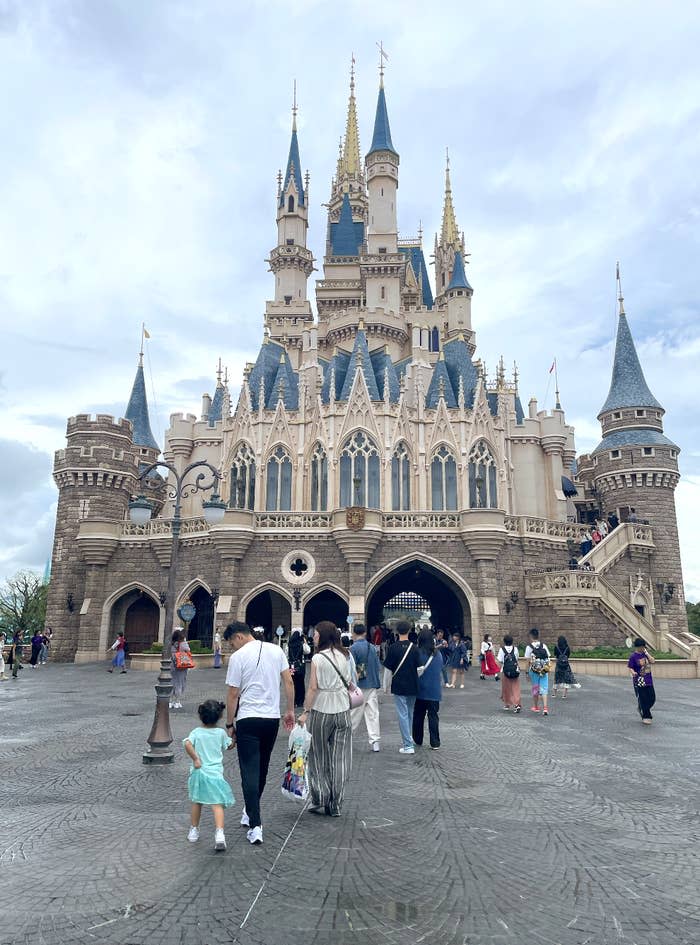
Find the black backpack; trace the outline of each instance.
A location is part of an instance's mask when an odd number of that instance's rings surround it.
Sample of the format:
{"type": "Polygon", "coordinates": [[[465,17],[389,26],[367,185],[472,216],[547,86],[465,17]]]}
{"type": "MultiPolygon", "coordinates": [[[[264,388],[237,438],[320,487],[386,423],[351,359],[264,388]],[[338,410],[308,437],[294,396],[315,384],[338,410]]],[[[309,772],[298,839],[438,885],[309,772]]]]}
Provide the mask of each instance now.
{"type": "Polygon", "coordinates": [[[518,678],[520,674],[518,660],[516,656],[515,647],[509,652],[504,650],[503,673],[506,678],[510,679],[514,679],[518,678]]]}

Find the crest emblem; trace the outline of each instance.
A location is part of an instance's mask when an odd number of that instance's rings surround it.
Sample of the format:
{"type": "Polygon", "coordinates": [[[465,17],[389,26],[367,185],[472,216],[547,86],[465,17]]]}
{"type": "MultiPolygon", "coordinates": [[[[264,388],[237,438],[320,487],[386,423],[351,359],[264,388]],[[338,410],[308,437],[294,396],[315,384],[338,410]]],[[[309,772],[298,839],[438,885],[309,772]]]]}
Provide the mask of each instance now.
{"type": "Polygon", "coordinates": [[[349,529],[354,530],[360,530],[364,528],[365,522],[365,510],[361,507],[352,507],[346,509],[346,524],[349,529]]]}

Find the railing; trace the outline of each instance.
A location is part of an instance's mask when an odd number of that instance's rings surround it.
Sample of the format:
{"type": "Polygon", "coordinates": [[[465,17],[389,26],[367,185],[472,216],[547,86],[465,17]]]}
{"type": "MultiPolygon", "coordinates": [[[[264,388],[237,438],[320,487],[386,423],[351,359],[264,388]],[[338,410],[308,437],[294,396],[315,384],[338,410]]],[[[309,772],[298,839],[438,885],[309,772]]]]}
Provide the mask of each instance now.
{"type": "Polygon", "coordinates": [[[332,521],[332,514],[328,512],[260,512],[255,514],[255,527],[263,529],[273,528],[298,529],[319,529],[330,528],[332,521]]]}
{"type": "Polygon", "coordinates": [[[508,532],[526,537],[533,537],[571,539],[580,542],[588,526],[576,523],[553,521],[547,519],[528,516],[505,516],[505,527],[508,532]]]}
{"type": "Polygon", "coordinates": [[[385,529],[412,529],[416,528],[427,529],[457,529],[460,525],[460,515],[456,512],[452,513],[446,512],[419,511],[413,512],[399,512],[385,513],[382,517],[382,524],[385,529]]]}
{"type": "MultiPolygon", "coordinates": [[[[168,536],[172,534],[172,520],[156,518],[143,525],[138,525],[126,520],[122,525],[121,533],[122,537],[141,537],[168,536]]],[[[181,537],[187,537],[195,534],[208,533],[209,526],[203,517],[182,518],[181,529],[181,537]]]]}
{"type": "Polygon", "coordinates": [[[631,546],[638,546],[655,548],[651,526],[639,523],[622,523],[609,532],[605,538],[589,552],[581,558],[579,563],[590,563],[598,573],[603,573],[631,546]]]}

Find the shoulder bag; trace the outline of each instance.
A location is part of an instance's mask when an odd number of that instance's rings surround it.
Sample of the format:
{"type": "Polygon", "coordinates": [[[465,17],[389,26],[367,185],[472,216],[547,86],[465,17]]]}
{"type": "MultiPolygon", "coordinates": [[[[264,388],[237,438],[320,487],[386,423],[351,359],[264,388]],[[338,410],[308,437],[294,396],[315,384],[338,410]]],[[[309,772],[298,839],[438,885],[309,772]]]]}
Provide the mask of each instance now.
{"type": "Polygon", "coordinates": [[[417,673],[420,678],[425,672],[430,665],[433,659],[434,654],[431,655],[424,665],[417,667],[417,673]]]}
{"type": "Polygon", "coordinates": [[[364,695],[361,689],[351,680],[347,681],[333,660],[330,659],[325,652],[318,654],[324,656],[325,658],[335,670],[345,686],[349,696],[349,704],[351,709],[359,707],[364,704],[364,695]]]}
{"type": "Polygon", "coordinates": [[[195,662],[190,651],[181,651],[179,642],[178,642],[174,657],[174,665],[177,670],[186,670],[195,668],[195,662]]]}

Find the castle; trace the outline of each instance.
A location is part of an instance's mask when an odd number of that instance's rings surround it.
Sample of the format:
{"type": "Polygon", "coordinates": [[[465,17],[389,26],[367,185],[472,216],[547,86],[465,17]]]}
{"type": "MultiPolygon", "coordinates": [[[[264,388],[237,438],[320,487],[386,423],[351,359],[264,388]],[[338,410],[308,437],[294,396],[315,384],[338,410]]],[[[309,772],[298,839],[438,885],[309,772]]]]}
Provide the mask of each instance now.
{"type": "MultiPolygon", "coordinates": [[[[315,260],[307,246],[310,177],[302,175],[295,109],[286,172],[279,175],[276,199],[277,242],[267,261],[274,278],[274,298],[266,303],[264,336],[257,359],[246,367],[235,405],[220,371],[213,396],[204,395],[200,415],[173,414],[162,455],[181,472],[192,461],[205,459],[222,473],[220,491],[227,507],[222,525],[208,526],[202,515],[201,492],[184,499],[176,604],[191,600],[196,609],[189,636],[210,644],[214,627],[238,618],[270,629],[352,618],[373,625],[405,602],[431,613],[432,624],[472,635],[513,633],[518,640],[536,624],[547,640],[563,630],[574,645],[617,642],[638,634],[660,649],[677,648],[687,630],[674,500],[679,450],[662,432],[663,409],[646,385],[621,300],[611,390],[599,414],[603,438],[592,454],[576,458],[573,432],[558,401],[552,411],[539,410],[534,397],[523,410],[516,375],[507,378],[502,358],[491,378],[477,352],[464,236],[457,226],[448,160],[441,228],[434,241],[434,296],[421,239],[398,238],[397,209],[400,158],[393,142],[382,76],[370,148],[362,161],[352,74],[345,133],[330,191],[323,277],[316,282],[316,317],[307,295],[315,260]],[[568,570],[588,523],[614,512],[621,524],[584,558],[594,570],[568,570]]],[[[59,495],[47,620],[57,633],[55,649],[61,658],[85,661],[103,657],[118,630],[125,629],[132,653],[163,639],[165,591],[172,551],[172,503],[160,476],[148,477],[155,515],[145,526],[129,522],[128,502],[145,488],[137,477],[161,453],[150,427],[142,363],[123,419],[83,414],[68,419],[66,447],[56,453],[54,473],[59,495]]]]}

